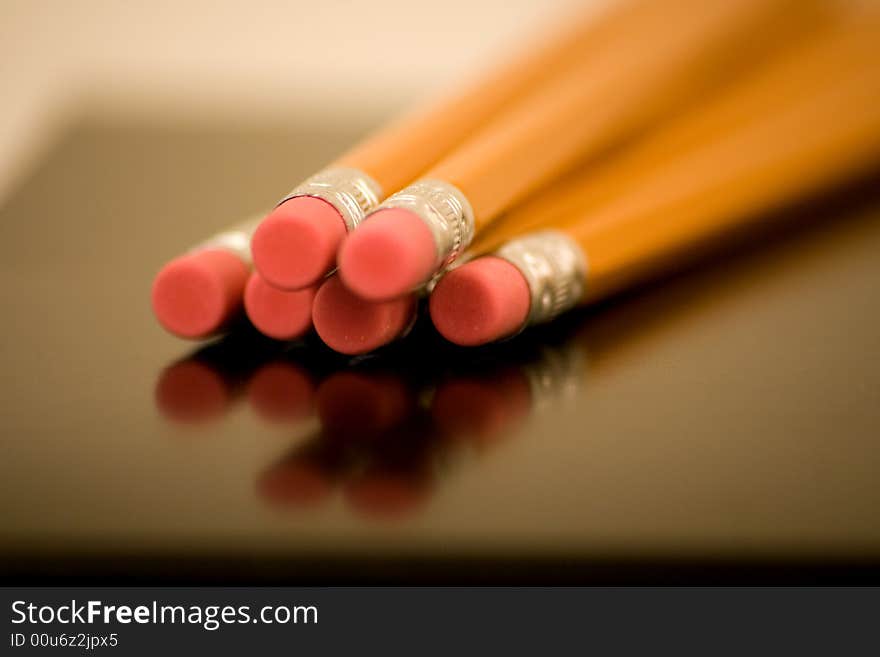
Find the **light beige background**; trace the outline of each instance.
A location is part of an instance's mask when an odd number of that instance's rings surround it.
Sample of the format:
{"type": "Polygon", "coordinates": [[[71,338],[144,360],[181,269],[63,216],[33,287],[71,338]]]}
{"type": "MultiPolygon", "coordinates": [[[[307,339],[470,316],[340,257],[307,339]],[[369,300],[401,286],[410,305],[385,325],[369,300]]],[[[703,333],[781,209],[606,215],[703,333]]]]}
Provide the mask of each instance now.
{"type": "Polygon", "coordinates": [[[499,51],[513,46],[522,35],[587,1],[599,6],[602,0],[448,0],[431,3],[402,0],[285,2],[278,0],[138,0],[0,0],[0,205],[71,118],[81,112],[104,113],[190,114],[199,119],[227,121],[260,117],[276,120],[294,110],[351,113],[348,103],[368,104],[371,110],[396,107],[468,73],[499,51]]]}

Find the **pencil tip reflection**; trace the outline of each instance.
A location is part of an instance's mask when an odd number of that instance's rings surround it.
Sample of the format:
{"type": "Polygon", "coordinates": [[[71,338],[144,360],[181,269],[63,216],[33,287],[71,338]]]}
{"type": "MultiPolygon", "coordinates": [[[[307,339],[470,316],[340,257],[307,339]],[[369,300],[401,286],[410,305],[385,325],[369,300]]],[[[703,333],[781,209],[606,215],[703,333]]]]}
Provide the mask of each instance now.
{"type": "Polygon", "coordinates": [[[420,409],[404,423],[384,435],[381,441],[372,444],[364,466],[345,481],[343,493],[349,508],[360,516],[381,520],[395,520],[409,517],[424,507],[431,498],[440,473],[440,464],[444,462],[446,448],[428,414],[420,409]]]}
{"type": "Polygon", "coordinates": [[[220,417],[230,408],[234,395],[234,387],[231,381],[216,368],[196,358],[189,358],[173,364],[163,370],[157,381],[154,392],[155,403],[162,415],[172,421],[182,423],[200,423],[220,417]]]}
{"type": "Polygon", "coordinates": [[[331,496],[336,483],[342,473],[344,456],[337,447],[319,438],[308,442],[289,453],[286,457],[266,470],[258,477],[257,488],[259,496],[272,506],[285,508],[300,509],[314,507],[325,501],[331,496]]]}
{"type": "Polygon", "coordinates": [[[482,445],[488,444],[523,420],[528,415],[532,401],[531,387],[522,367],[507,366],[499,370],[448,379],[444,381],[437,387],[431,407],[432,416],[442,432],[453,439],[466,439],[476,441],[482,445]]]}
{"type": "Polygon", "coordinates": [[[416,401],[411,391],[401,377],[390,373],[374,373],[362,371],[342,371],[330,375],[320,385],[317,392],[317,414],[325,431],[332,435],[354,440],[364,440],[381,435],[405,420],[415,407],[416,401]]]}
{"type": "Polygon", "coordinates": [[[448,465],[466,461],[456,456],[475,447],[479,450],[510,434],[527,417],[536,400],[535,361],[545,352],[526,343],[486,350],[474,360],[454,350],[439,351],[420,361],[417,374],[408,369],[411,358],[406,349],[377,358],[342,361],[322,358],[319,351],[281,347],[244,358],[243,353],[254,354],[251,347],[231,341],[208,346],[165,368],[156,387],[156,402],[166,419],[220,417],[243,397],[259,419],[293,426],[315,415],[321,429],[257,476],[255,486],[258,497],[268,506],[291,512],[324,506],[336,493],[350,513],[372,520],[390,521],[407,519],[427,506],[448,465]]]}
{"type": "Polygon", "coordinates": [[[278,360],[267,363],[258,369],[248,383],[248,399],[252,408],[258,416],[270,422],[296,422],[306,419],[312,415],[314,409],[315,393],[315,384],[311,375],[305,367],[288,360],[278,360]]]}
{"type": "Polygon", "coordinates": [[[345,489],[345,496],[352,509],[366,517],[381,519],[395,519],[410,515],[423,507],[427,502],[432,491],[429,480],[410,472],[387,472],[377,471],[364,474],[349,482],[345,489]]]}

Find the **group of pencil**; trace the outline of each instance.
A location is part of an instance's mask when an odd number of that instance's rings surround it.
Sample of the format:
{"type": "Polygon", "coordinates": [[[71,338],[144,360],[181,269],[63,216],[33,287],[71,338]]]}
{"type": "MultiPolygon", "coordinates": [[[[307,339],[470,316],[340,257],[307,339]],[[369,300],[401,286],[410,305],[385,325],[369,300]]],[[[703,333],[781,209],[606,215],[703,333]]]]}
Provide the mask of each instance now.
{"type": "Polygon", "coordinates": [[[278,340],[296,340],[313,329],[334,350],[351,355],[369,352],[406,335],[425,296],[434,327],[453,344],[475,346],[503,339],[579,305],[595,301],[722,246],[729,235],[768,222],[775,211],[876,171],[880,156],[880,8],[872,0],[620,0],[569,18],[475,81],[386,126],[296,187],[266,216],[246,221],[209,239],[163,267],[153,284],[152,304],[161,325],[181,337],[202,338],[220,333],[243,310],[258,331],[278,340]]]}

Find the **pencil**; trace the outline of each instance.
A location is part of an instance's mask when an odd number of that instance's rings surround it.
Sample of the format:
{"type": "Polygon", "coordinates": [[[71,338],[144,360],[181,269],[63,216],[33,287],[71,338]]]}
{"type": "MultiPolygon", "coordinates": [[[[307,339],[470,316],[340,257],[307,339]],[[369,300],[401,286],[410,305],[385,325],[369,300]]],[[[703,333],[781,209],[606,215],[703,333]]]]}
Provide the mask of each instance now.
{"type": "Polygon", "coordinates": [[[625,149],[602,162],[587,162],[530,197],[499,218],[479,234],[468,251],[473,256],[492,251],[517,235],[564,221],[574,213],[585,214],[589,208],[600,206],[626,194],[651,171],[665,166],[675,155],[712,141],[790,103],[791,99],[816,93],[818,78],[845,70],[857,55],[851,50],[861,47],[857,38],[851,45],[849,41],[855,22],[861,21],[862,13],[857,4],[832,16],[807,39],[797,42],[765,63],[763,67],[739,78],[718,93],[696,103],[679,117],[660,127],[632,148],[625,149]]]}
{"type": "Polygon", "coordinates": [[[378,301],[400,295],[423,283],[457,257],[477,234],[507,209],[582,160],[595,156],[645,127],[720,81],[719,70],[730,69],[732,60],[779,46],[781,34],[803,17],[811,14],[812,3],[791,3],[787,0],[681,0],[651,2],[608,41],[597,55],[574,62],[559,77],[512,108],[425,173],[423,178],[386,200],[359,229],[344,240],[337,259],[344,283],[362,297],[378,301]]]}
{"type": "Polygon", "coordinates": [[[268,283],[281,289],[297,289],[317,284],[333,267],[338,246],[344,235],[355,228],[367,213],[389,194],[411,182],[471,134],[541,83],[566,62],[585,57],[587,52],[598,47],[628,12],[616,8],[598,16],[590,6],[570,17],[563,25],[546,33],[542,31],[535,44],[527,44],[518,55],[506,58],[496,67],[455,92],[430,103],[383,128],[352,148],[333,163],[293,189],[262,222],[254,236],[252,245],[256,269],[268,283]]]}
{"type": "Polygon", "coordinates": [[[193,339],[209,337],[223,331],[233,319],[241,313],[243,293],[249,277],[251,266],[250,238],[261,217],[255,215],[202,242],[169,262],[161,268],[154,280],[151,291],[151,304],[156,318],[165,329],[180,337],[193,339]]]}
{"type": "Polygon", "coordinates": [[[880,73],[876,68],[876,45],[880,36],[880,14],[872,9],[850,22],[845,30],[786,56],[745,85],[641,147],[618,167],[613,161],[602,175],[587,171],[580,184],[569,185],[569,222],[558,219],[554,230],[534,232],[508,242],[492,255],[464,264],[441,279],[429,302],[434,327],[452,343],[475,346],[511,335],[531,324],[547,321],[575,305],[605,297],[652,274],[703,254],[732,230],[744,228],[789,202],[821,192],[852,176],[864,174],[880,161],[880,73]],[[692,143],[673,157],[658,161],[655,155],[670,144],[694,142],[694,135],[713,126],[720,128],[708,141],[692,143]],[[748,121],[729,121],[742,107],[761,110],[748,121]],[[635,176],[633,163],[654,161],[656,165],[635,176]],[[600,188],[606,185],[619,191],[624,180],[626,191],[606,198],[600,188]]]}
{"type": "Polygon", "coordinates": [[[312,306],[311,320],[318,335],[326,345],[337,352],[349,355],[358,355],[368,353],[404,336],[410,331],[417,317],[418,298],[415,293],[385,301],[376,302],[365,300],[352,293],[343,285],[338,276],[331,276],[320,286],[312,306]]]}

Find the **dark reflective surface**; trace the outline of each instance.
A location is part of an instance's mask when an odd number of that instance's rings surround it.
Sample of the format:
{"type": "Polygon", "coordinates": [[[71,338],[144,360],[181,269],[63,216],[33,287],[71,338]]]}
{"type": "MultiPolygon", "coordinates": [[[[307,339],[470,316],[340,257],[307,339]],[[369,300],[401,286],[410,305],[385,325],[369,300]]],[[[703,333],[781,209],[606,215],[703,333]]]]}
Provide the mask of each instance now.
{"type": "Polygon", "coordinates": [[[775,232],[707,263],[499,345],[473,351],[443,343],[422,320],[407,339],[371,357],[350,360],[331,353],[312,337],[298,345],[276,345],[244,327],[209,345],[189,345],[162,333],[149,314],[148,289],[155,269],[184,245],[258,208],[339,151],[373,120],[331,126],[303,116],[286,127],[80,123],[1,211],[4,322],[2,403],[3,441],[0,549],[5,576],[56,575],[171,581],[795,581],[876,579],[880,557],[880,444],[880,196],[872,183],[790,213],[805,225],[775,232]]]}
{"type": "Polygon", "coordinates": [[[257,475],[256,492],[267,505],[294,511],[323,504],[338,495],[349,512],[367,518],[402,519],[423,509],[437,484],[450,476],[460,464],[481,457],[506,438],[513,436],[533,411],[576,394],[583,371],[583,352],[572,345],[555,345],[548,341],[519,340],[473,352],[453,348],[436,336],[425,316],[407,339],[372,356],[349,359],[330,352],[313,338],[301,344],[283,345],[266,340],[245,326],[163,369],[157,380],[155,392],[156,407],[170,424],[200,432],[215,422],[221,422],[241,403],[254,424],[270,429],[296,430],[310,422],[318,428],[257,475]]]}

